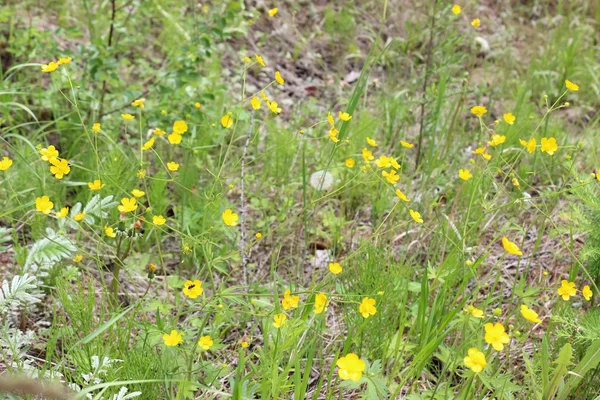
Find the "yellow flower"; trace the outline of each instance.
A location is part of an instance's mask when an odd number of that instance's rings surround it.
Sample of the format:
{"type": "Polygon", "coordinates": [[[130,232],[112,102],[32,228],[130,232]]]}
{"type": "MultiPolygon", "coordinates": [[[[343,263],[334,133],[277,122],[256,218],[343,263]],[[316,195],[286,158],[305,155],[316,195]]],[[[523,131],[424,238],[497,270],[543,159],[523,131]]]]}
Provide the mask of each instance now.
{"type": "Polygon", "coordinates": [[[4,158],[0,161],[0,171],[5,171],[9,169],[12,166],[13,162],[10,158],[6,157],[2,157],[4,158]]]}
{"type": "Polygon", "coordinates": [[[525,305],[521,305],[520,310],[521,315],[527,320],[534,323],[541,323],[542,321],[538,318],[538,314],[527,306],[525,305]]]}
{"type": "Polygon", "coordinates": [[[56,213],[56,217],[59,219],[66,217],[68,215],[69,209],[68,207],[62,207],[59,212],[56,213]]]}
{"type": "Polygon", "coordinates": [[[478,318],[484,318],[484,311],[475,307],[471,305],[470,304],[467,308],[467,312],[469,312],[473,317],[478,318]]]}
{"type": "Polygon", "coordinates": [[[139,107],[143,109],[144,108],[145,98],[141,98],[132,102],[131,105],[134,107],[139,107]]]}
{"type": "Polygon", "coordinates": [[[145,194],[145,192],[137,189],[133,189],[131,193],[132,193],[134,197],[139,198],[144,196],[145,194]]]}
{"type": "Polygon", "coordinates": [[[327,296],[322,291],[315,296],[314,311],[315,314],[321,314],[325,309],[327,302],[327,296]]]}
{"type": "Polygon", "coordinates": [[[44,214],[48,215],[51,211],[54,205],[50,200],[49,197],[44,195],[44,196],[36,198],[36,209],[44,214]]]}
{"type": "Polygon", "coordinates": [[[40,150],[41,158],[44,161],[51,161],[55,159],[59,156],[59,153],[53,145],[51,145],[47,147],[49,148],[43,148],[40,150]]]}
{"type": "Polygon", "coordinates": [[[57,62],[58,65],[65,65],[69,64],[72,60],[72,58],[67,56],[68,57],[61,57],[57,62]]]}
{"type": "Polygon", "coordinates": [[[454,4],[452,8],[452,10],[453,14],[458,15],[461,13],[461,8],[458,4],[454,4]]]}
{"type": "Polygon", "coordinates": [[[327,120],[331,127],[334,127],[334,119],[331,113],[332,112],[328,112],[327,120]]]}
{"type": "Polygon", "coordinates": [[[528,141],[524,141],[526,140],[519,139],[520,144],[525,147],[528,152],[531,153],[535,151],[536,145],[536,139],[534,138],[532,138],[528,141]]]}
{"type": "Polygon", "coordinates": [[[414,146],[415,145],[408,142],[401,140],[400,139],[400,143],[403,147],[408,148],[413,148],[414,146]]]}
{"type": "Polygon", "coordinates": [[[234,213],[231,209],[227,209],[222,213],[222,217],[225,224],[229,226],[236,226],[238,223],[238,218],[239,220],[238,214],[234,213]]]}
{"type": "Polygon", "coordinates": [[[261,104],[260,100],[256,97],[253,97],[250,102],[253,109],[256,110],[260,109],[261,105],[261,104]]]}
{"type": "Polygon", "coordinates": [[[243,348],[247,348],[249,347],[249,343],[246,341],[242,341],[241,343],[241,347],[243,348]]]}
{"type": "Polygon", "coordinates": [[[382,171],[382,176],[386,178],[386,179],[389,183],[393,184],[397,183],[400,177],[396,172],[394,169],[393,169],[388,172],[384,171],[382,171]]]}
{"type": "Polygon", "coordinates": [[[508,335],[505,331],[504,326],[500,323],[491,324],[493,323],[487,323],[485,326],[485,336],[484,338],[487,343],[492,345],[493,348],[497,351],[502,351],[505,344],[508,344],[510,340],[508,335]]]}
{"type": "Polygon", "coordinates": [[[194,105],[195,108],[199,109],[201,108],[201,104],[200,102],[196,102],[194,105]]]}
{"type": "Polygon", "coordinates": [[[503,114],[503,117],[506,123],[510,125],[513,125],[516,118],[511,112],[503,114]]]}
{"type": "Polygon", "coordinates": [[[81,262],[83,258],[82,255],[76,255],[73,259],[72,261],[76,263],[77,263],[81,262]]]}
{"type": "Polygon", "coordinates": [[[174,132],[172,133],[170,133],[167,138],[170,144],[176,145],[181,143],[182,139],[182,135],[174,132]]]}
{"type": "Polygon", "coordinates": [[[365,362],[358,357],[355,353],[350,353],[345,356],[338,359],[336,363],[338,370],[338,375],[342,380],[346,380],[359,381],[366,366],[365,362]]]}
{"type": "Polygon", "coordinates": [[[565,83],[567,89],[573,91],[577,91],[579,90],[579,86],[576,84],[568,80],[566,80],[565,83]]]}
{"type": "Polygon", "coordinates": [[[577,291],[575,288],[575,282],[570,282],[566,280],[562,280],[561,282],[561,286],[558,290],[557,288],[557,293],[561,296],[564,301],[568,301],[569,300],[571,296],[575,296],[577,291]]]}
{"type": "Polygon", "coordinates": [[[81,213],[76,213],[74,216],[74,220],[80,222],[78,221],[82,221],[85,218],[86,214],[85,212],[79,212],[81,213]]]}
{"type": "Polygon", "coordinates": [[[585,300],[589,301],[592,297],[593,296],[593,292],[592,291],[588,285],[585,285],[582,290],[582,294],[585,299],[585,300]]]}
{"type": "Polygon", "coordinates": [[[292,296],[290,290],[286,290],[284,294],[284,296],[281,302],[281,304],[284,310],[288,310],[291,308],[298,308],[299,304],[300,297],[298,296],[292,296]]]}
{"type": "Polygon", "coordinates": [[[210,336],[203,336],[201,337],[200,338],[198,344],[203,350],[208,350],[213,346],[214,342],[211,338],[210,336]]]}
{"type": "Polygon", "coordinates": [[[68,163],[67,160],[63,159],[54,159],[50,160],[51,165],[50,167],[50,171],[56,178],[57,179],[61,179],[70,172],[70,168],[68,163]]]}
{"type": "Polygon", "coordinates": [[[460,179],[467,181],[473,177],[472,173],[467,169],[459,169],[458,175],[460,179]]]}
{"type": "Polygon", "coordinates": [[[192,299],[194,299],[198,297],[203,294],[202,282],[198,280],[190,281],[192,280],[187,280],[184,284],[183,293],[188,297],[192,299]]]}
{"type": "Polygon", "coordinates": [[[267,66],[266,65],[262,57],[258,55],[255,55],[255,58],[258,63],[263,67],[267,66]]]}
{"type": "Polygon", "coordinates": [[[470,348],[468,351],[468,356],[464,357],[463,361],[465,365],[471,369],[476,374],[481,372],[486,365],[486,362],[484,353],[475,348],[470,348]]]}
{"type": "Polygon", "coordinates": [[[409,209],[410,214],[413,220],[418,223],[422,224],[423,222],[423,220],[420,213],[411,209],[409,209]]]}
{"type": "Polygon", "coordinates": [[[276,71],[275,74],[275,79],[278,84],[283,85],[284,83],[284,79],[282,77],[280,72],[278,71],[276,71]]]}
{"type": "Polygon", "coordinates": [[[479,105],[471,108],[471,113],[479,117],[481,117],[485,114],[487,113],[487,108],[483,106],[479,106],[479,105]]]}
{"type": "Polygon", "coordinates": [[[121,114],[121,117],[125,120],[131,120],[135,119],[135,116],[131,115],[132,114],[124,113],[126,114],[121,114]]]}
{"type": "Polygon", "coordinates": [[[282,313],[274,315],[273,320],[273,326],[276,328],[280,328],[286,323],[287,317],[284,313],[282,313]]]}
{"type": "Polygon", "coordinates": [[[550,155],[554,155],[554,154],[558,149],[557,143],[555,138],[551,137],[549,139],[545,137],[541,139],[541,150],[542,152],[546,152],[550,155]]]}
{"type": "Polygon", "coordinates": [[[145,143],[144,144],[142,147],[143,152],[144,151],[148,150],[153,147],[155,140],[153,136],[152,138],[145,143]]]}
{"type": "Polygon", "coordinates": [[[520,184],[517,178],[513,178],[512,181],[513,186],[518,187],[516,188],[520,188],[521,185],[520,184]]]}
{"type": "Polygon", "coordinates": [[[153,216],[153,224],[159,226],[164,225],[166,221],[166,220],[163,216],[159,215],[155,216],[153,216]]]}
{"type": "Polygon", "coordinates": [[[268,12],[269,17],[272,17],[276,15],[278,11],[278,8],[276,7],[271,9],[268,12]]]}
{"type": "Polygon", "coordinates": [[[483,155],[482,153],[482,157],[486,160],[488,161],[492,158],[491,154],[484,153],[483,155]]]}
{"type": "Polygon", "coordinates": [[[363,318],[367,318],[371,316],[376,314],[377,311],[375,306],[376,300],[371,298],[365,297],[362,301],[359,307],[359,311],[363,318]]]}
{"type": "Polygon", "coordinates": [[[105,235],[112,238],[116,237],[116,235],[113,228],[108,226],[107,225],[104,229],[105,235]]]}
{"type": "Polygon", "coordinates": [[[522,256],[523,254],[522,252],[516,244],[510,241],[507,237],[503,237],[502,239],[502,243],[504,248],[508,253],[513,255],[522,256]]]}
{"type": "Polygon", "coordinates": [[[336,136],[340,133],[339,132],[336,128],[333,127],[332,126],[328,132],[328,137],[335,143],[339,142],[339,138],[336,136]]]}
{"type": "Polygon", "coordinates": [[[493,134],[495,135],[492,135],[492,140],[487,142],[489,146],[494,147],[504,143],[506,139],[506,136],[497,134],[493,134]]]}
{"type": "Polygon", "coordinates": [[[182,334],[175,330],[171,330],[170,334],[164,334],[163,337],[164,344],[167,346],[176,346],[182,342],[182,334]]]}
{"type": "Polygon", "coordinates": [[[377,147],[377,142],[369,137],[367,137],[366,140],[369,145],[373,147],[377,147]]]}
{"type": "Polygon", "coordinates": [[[167,168],[171,171],[177,171],[179,168],[179,164],[175,162],[172,161],[167,163],[167,168]]]}
{"type": "Polygon", "coordinates": [[[242,57],[242,61],[243,61],[247,64],[251,63],[252,61],[250,57],[244,56],[246,57],[242,57]]]}
{"type": "Polygon", "coordinates": [[[335,275],[336,275],[342,272],[343,269],[339,263],[329,263],[328,268],[331,273],[335,275]]]}
{"type": "Polygon", "coordinates": [[[135,211],[138,207],[136,198],[134,197],[130,197],[132,198],[122,198],[121,203],[118,207],[118,209],[121,213],[125,213],[135,211]]]}
{"type": "Polygon", "coordinates": [[[101,129],[101,124],[99,123],[94,123],[91,128],[92,132],[96,133],[100,133],[101,129]]]}
{"type": "Polygon", "coordinates": [[[355,164],[355,160],[351,158],[349,158],[345,160],[345,163],[346,167],[351,168],[353,168],[355,164]]]}
{"type": "Polygon", "coordinates": [[[261,91],[260,90],[259,95],[265,102],[267,101],[270,101],[269,97],[263,92],[265,91],[261,91]]]}
{"type": "Polygon", "coordinates": [[[274,101],[272,102],[268,101],[266,102],[268,107],[274,114],[278,114],[281,113],[282,109],[283,108],[278,107],[278,103],[274,101]]]}
{"type": "Polygon", "coordinates": [[[221,123],[224,128],[231,128],[231,127],[233,124],[232,112],[228,112],[228,113],[222,116],[221,119],[221,123]]]}
{"type": "Polygon", "coordinates": [[[41,67],[42,72],[49,73],[54,71],[58,68],[59,64],[53,61],[43,65],[41,67]]]}
{"type": "Polygon", "coordinates": [[[400,189],[396,189],[395,195],[401,200],[405,202],[410,202],[410,200],[400,189]]]}
{"type": "Polygon", "coordinates": [[[338,115],[341,120],[344,121],[348,121],[352,119],[352,115],[351,115],[348,113],[340,111],[338,115]]]}
{"type": "Polygon", "coordinates": [[[471,25],[476,28],[479,27],[480,27],[481,22],[479,18],[476,18],[472,20],[471,25]]]}
{"type": "Polygon", "coordinates": [[[153,133],[154,135],[163,136],[167,133],[166,132],[159,128],[155,128],[153,131],[153,133]]]}
{"type": "Polygon", "coordinates": [[[185,121],[184,120],[180,120],[173,123],[173,132],[178,134],[182,135],[187,132],[188,128],[188,127],[185,121]]]}

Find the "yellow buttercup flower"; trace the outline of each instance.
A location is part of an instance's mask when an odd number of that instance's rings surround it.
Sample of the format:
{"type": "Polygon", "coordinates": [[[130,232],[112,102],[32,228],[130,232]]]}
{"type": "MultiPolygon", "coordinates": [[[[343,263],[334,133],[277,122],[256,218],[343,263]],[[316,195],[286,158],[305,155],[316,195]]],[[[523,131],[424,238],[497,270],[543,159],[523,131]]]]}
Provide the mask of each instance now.
{"type": "Polygon", "coordinates": [[[253,97],[250,102],[253,109],[256,110],[260,109],[261,105],[261,104],[260,100],[256,97],[253,97]]]}
{"type": "Polygon", "coordinates": [[[281,302],[282,308],[287,311],[288,310],[292,308],[298,308],[299,304],[300,297],[291,295],[291,294],[290,290],[286,290],[284,294],[284,296],[281,302]]]}
{"type": "Polygon", "coordinates": [[[2,160],[0,160],[0,171],[5,171],[9,169],[12,166],[13,162],[10,158],[4,156],[2,160]]]}
{"type": "Polygon", "coordinates": [[[368,297],[364,297],[359,307],[359,311],[363,318],[367,318],[371,316],[376,314],[377,311],[375,305],[376,304],[376,300],[368,297]]]}
{"type": "Polygon", "coordinates": [[[238,218],[239,220],[238,214],[234,213],[231,209],[227,209],[222,213],[222,217],[225,224],[229,226],[236,226],[238,223],[238,218]]]}
{"type": "Polygon", "coordinates": [[[163,337],[164,344],[169,347],[176,346],[182,342],[182,338],[183,338],[182,334],[180,333],[176,330],[172,330],[169,334],[164,334],[163,337]]]}
{"type": "Polygon", "coordinates": [[[166,132],[159,128],[156,128],[153,130],[153,134],[158,136],[162,136],[166,135],[166,132]]]}
{"type": "Polygon", "coordinates": [[[200,338],[198,344],[203,350],[208,350],[213,346],[214,342],[211,338],[210,336],[203,336],[201,337],[200,338]]]}
{"type": "Polygon", "coordinates": [[[372,152],[366,148],[363,148],[362,151],[362,156],[365,162],[367,163],[370,161],[374,160],[374,157],[372,152]]]}
{"type": "Polygon", "coordinates": [[[352,115],[351,115],[348,113],[340,111],[338,115],[341,120],[344,121],[348,121],[352,119],[352,115]]]}
{"type": "Polygon", "coordinates": [[[420,213],[411,209],[409,209],[409,212],[413,220],[418,223],[422,224],[423,222],[423,220],[420,213]]]}
{"type": "Polygon", "coordinates": [[[487,343],[492,345],[493,348],[497,351],[502,351],[505,344],[508,344],[510,340],[508,335],[505,331],[504,326],[500,323],[491,324],[493,323],[486,323],[485,326],[485,336],[484,338],[487,343]]]}
{"type": "Polygon", "coordinates": [[[332,112],[328,112],[327,120],[331,127],[334,127],[334,119],[332,114],[330,113],[332,112]]]}
{"type": "Polygon", "coordinates": [[[535,151],[536,147],[536,139],[534,138],[532,138],[528,141],[527,141],[520,139],[519,141],[521,145],[525,147],[528,152],[531,153],[535,151]]]}
{"type": "Polygon", "coordinates": [[[373,147],[377,147],[377,142],[373,139],[372,139],[369,137],[367,137],[366,140],[369,145],[373,147]]]}
{"type": "Polygon", "coordinates": [[[143,109],[144,108],[145,98],[141,98],[132,102],[131,105],[134,107],[139,107],[143,109]]]}
{"type": "Polygon", "coordinates": [[[507,237],[503,237],[502,239],[502,243],[504,248],[508,253],[513,255],[522,256],[523,254],[519,247],[514,243],[510,241],[507,237]]]}
{"type": "Polygon", "coordinates": [[[203,294],[202,282],[198,280],[190,281],[192,280],[187,280],[184,284],[183,292],[184,294],[185,295],[191,299],[194,299],[198,297],[203,294]]]}
{"type": "Polygon", "coordinates": [[[408,142],[401,140],[400,139],[400,143],[403,147],[408,148],[413,148],[414,146],[415,145],[408,142]]]}
{"type": "Polygon", "coordinates": [[[116,235],[113,228],[108,226],[107,225],[104,229],[105,235],[112,238],[116,237],[116,235]]]}
{"type": "Polygon", "coordinates": [[[56,217],[59,219],[66,217],[68,215],[69,209],[68,207],[62,207],[59,212],[56,213],[56,217]]]}
{"type": "Polygon", "coordinates": [[[255,235],[256,240],[257,239],[261,239],[263,235],[259,232],[258,231],[255,235]]]}
{"type": "Polygon", "coordinates": [[[328,268],[331,273],[335,275],[336,275],[342,272],[343,269],[339,263],[329,263],[328,268]]]}
{"type": "Polygon", "coordinates": [[[396,189],[395,193],[397,197],[401,200],[405,202],[410,202],[410,200],[400,189],[396,189]]]}
{"type": "Polygon", "coordinates": [[[44,195],[44,196],[36,198],[35,205],[36,203],[36,209],[44,214],[48,215],[51,211],[54,205],[50,200],[49,197],[44,195]]]}
{"type": "Polygon", "coordinates": [[[279,329],[280,328],[285,324],[287,320],[287,316],[283,313],[278,314],[274,315],[273,320],[273,325],[274,327],[279,329]]]}
{"type": "Polygon", "coordinates": [[[71,260],[75,263],[78,263],[82,261],[83,257],[82,255],[77,255],[71,260]]]}
{"type": "Polygon", "coordinates": [[[178,134],[182,135],[187,132],[188,128],[188,127],[185,121],[184,120],[180,120],[173,123],[173,132],[178,134]]]}
{"type": "Polygon", "coordinates": [[[476,18],[472,20],[471,25],[476,28],[479,27],[480,27],[481,22],[479,18],[476,18]]]}
{"type": "Polygon", "coordinates": [[[135,116],[131,115],[132,114],[124,113],[126,114],[121,114],[121,117],[125,120],[131,120],[135,119],[135,116]]]}
{"type": "Polygon", "coordinates": [[[81,213],[76,213],[74,216],[74,220],[80,222],[78,221],[82,221],[85,218],[86,214],[85,212],[79,212],[81,213]]]}
{"type": "Polygon", "coordinates": [[[521,315],[527,320],[534,323],[540,323],[542,322],[539,318],[537,313],[531,309],[526,305],[521,305],[520,310],[521,315]]]}
{"type": "Polygon", "coordinates": [[[575,296],[577,291],[575,288],[575,282],[570,282],[566,280],[562,280],[561,282],[561,286],[558,290],[557,288],[557,293],[561,296],[564,301],[568,301],[569,300],[571,296],[575,296]]]}
{"type": "Polygon", "coordinates": [[[253,60],[249,57],[246,56],[242,57],[242,61],[247,64],[251,63],[252,61],[253,60]]]}
{"type": "Polygon", "coordinates": [[[349,168],[353,168],[355,164],[355,160],[351,158],[349,158],[345,160],[345,166],[349,168]]]}
{"type": "Polygon", "coordinates": [[[473,177],[472,173],[467,169],[459,169],[458,175],[460,179],[467,181],[473,177]]]}
{"type": "Polygon", "coordinates": [[[233,124],[232,112],[228,112],[228,113],[222,116],[221,119],[221,123],[223,127],[227,129],[230,128],[233,124]]]}
{"type": "Polygon", "coordinates": [[[336,128],[333,127],[332,126],[328,132],[328,136],[332,142],[333,141],[335,143],[339,142],[339,138],[336,136],[340,133],[339,132],[336,128]]]}
{"type": "Polygon", "coordinates": [[[145,192],[137,189],[133,189],[132,192],[131,192],[134,197],[139,198],[144,196],[145,194],[145,192]]]}
{"type": "Polygon", "coordinates": [[[255,55],[255,58],[258,63],[263,67],[267,66],[266,65],[262,57],[258,55],[255,55]]]}
{"type": "Polygon", "coordinates": [[[50,172],[54,175],[56,179],[61,179],[70,172],[70,167],[67,160],[63,159],[51,159],[50,162],[52,164],[50,167],[50,172]]]}
{"type": "Polygon", "coordinates": [[[484,318],[484,311],[475,307],[471,305],[470,304],[467,308],[467,312],[469,312],[473,317],[478,318],[484,318]]]}
{"type": "Polygon", "coordinates": [[[325,309],[327,302],[327,296],[322,291],[315,296],[314,311],[315,314],[321,314],[325,309]]]}
{"type": "Polygon", "coordinates": [[[588,301],[592,298],[593,294],[592,290],[591,290],[590,286],[586,285],[585,285],[582,290],[582,294],[586,301],[588,301]]]}
{"type": "Polygon", "coordinates": [[[511,112],[503,114],[503,117],[506,123],[510,125],[513,125],[516,119],[516,118],[511,112]]]}
{"type": "Polygon", "coordinates": [[[481,372],[486,365],[486,361],[484,353],[475,348],[470,348],[468,351],[468,356],[464,357],[463,361],[465,365],[471,369],[476,374],[481,372]]]}
{"type": "Polygon", "coordinates": [[[195,108],[199,109],[201,108],[201,104],[200,102],[196,102],[194,105],[195,108]]]}
{"type": "Polygon", "coordinates": [[[57,62],[53,62],[53,61],[43,65],[41,67],[42,72],[49,73],[54,71],[58,68],[59,64],[57,62]]]}
{"type": "Polygon", "coordinates": [[[156,215],[158,216],[153,216],[153,224],[159,226],[163,225],[166,223],[166,219],[162,216],[160,215],[156,215]]]}
{"type": "Polygon", "coordinates": [[[66,56],[68,57],[63,57],[59,58],[59,59],[56,63],[59,65],[65,65],[69,64],[72,60],[72,57],[66,56]]]}
{"type": "Polygon", "coordinates": [[[276,7],[271,9],[268,12],[269,17],[272,17],[276,15],[278,11],[278,8],[276,7]]]}
{"type": "Polygon", "coordinates": [[[146,151],[150,149],[154,145],[155,141],[154,137],[152,137],[152,138],[143,144],[142,149],[144,151],[146,151]]]}
{"type": "Polygon", "coordinates": [[[558,146],[555,138],[551,137],[552,138],[547,138],[545,137],[541,139],[541,151],[544,152],[548,153],[550,155],[554,155],[557,150],[558,150],[558,146]]]}
{"type": "Polygon", "coordinates": [[[179,168],[179,164],[175,162],[172,161],[167,163],[167,168],[171,171],[177,171],[179,168]]]}
{"type": "Polygon", "coordinates": [[[452,10],[453,14],[458,15],[461,13],[461,8],[458,4],[454,4],[452,8],[452,10]]]}
{"type": "Polygon", "coordinates": [[[382,171],[382,176],[386,178],[387,182],[393,184],[397,183],[400,177],[396,172],[394,169],[393,169],[388,172],[386,171],[382,171]]]}
{"type": "Polygon", "coordinates": [[[282,77],[280,72],[278,71],[276,71],[275,74],[275,79],[278,84],[283,85],[285,81],[284,80],[282,77]]]}
{"type": "Polygon", "coordinates": [[[471,113],[479,117],[481,117],[485,114],[487,113],[487,108],[483,106],[478,106],[480,105],[476,106],[475,106],[470,109],[471,113]]]}
{"type": "Polygon", "coordinates": [[[177,145],[181,143],[182,139],[182,135],[174,132],[171,132],[167,137],[168,140],[170,144],[177,145]]]}
{"type": "Polygon", "coordinates": [[[495,135],[492,135],[492,140],[487,142],[491,147],[494,147],[504,143],[506,140],[506,136],[497,134],[493,134],[495,135]]]}
{"type": "Polygon", "coordinates": [[[283,108],[278,107],[278,103],[274,101],[267,101],[266,103],[271,112],[275,113],[273,114],[277,114],[281,113],[282,109],[283,108]]]}
{"type": "Polygon", "coordinates": [[[579,90],[579,86],[576,84],[568,80],[566,80],[565,83],[567,89],[573,91],[577,91],[579,90]]]}
{"type": "Polygon", "coordinates": [[[520,184],[517,178],[513,178],[512,181],[513,186],[518,187],[516,188],[520,188],[521,185],[520,184]]]}
{"type": "Polygon", "coordinates": [[[249,343],[246,341],[242,341],[241,343],[241,347],[243,348],[247,348],[249,347],[249,343]]]}
{"type": "Polygon", "coordinates": [[[132,198],[122,198],[121,203],[122,204],[118,205],[118,209],[121,213],[125,213],[135,211],[138,207],[136,198],[134,197],[130,197],[132,198]]]}
{"type": "Polygon", "coordinates": [[[359,381],[366,366],[365,362],[359,358],[356,354],[350,353],[345,356],[338,359],[336,365],[338,368],[338,375],[342,380],[346,380],[359,381]]]}
{"type": "Polygon", "coordinates": [[[55,146],[51,145],[47,147],[49,148],[43,148],[40,150],[41,158],[43,161],[47,161],[49,162],[57,158],[58,158],[59,154],[58,150],[56,150],[55,146]]]}
{"type": "Polygon", "coordinates": [[[92,132],[96,133],[100,133],[101,129],[101,124],[99,123],[94,123],[91,128],[92,132]]]}

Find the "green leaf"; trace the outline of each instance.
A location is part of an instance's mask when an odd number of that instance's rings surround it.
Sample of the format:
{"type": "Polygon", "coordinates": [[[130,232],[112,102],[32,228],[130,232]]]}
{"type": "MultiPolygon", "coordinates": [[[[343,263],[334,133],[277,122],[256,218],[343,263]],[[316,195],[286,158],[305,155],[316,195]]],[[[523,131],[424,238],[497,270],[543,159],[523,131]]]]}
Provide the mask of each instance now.
{"type": "Polygon", "coordinates": [[[598,339],[589,346],[582,360],[575,367],[563,386],[558,393],[557,398],[559,400],[567,398],[570,393],[574,388],[578,387],[583,378],[591,369],[595,369],[600,361],[600,339],[598,339]]]}

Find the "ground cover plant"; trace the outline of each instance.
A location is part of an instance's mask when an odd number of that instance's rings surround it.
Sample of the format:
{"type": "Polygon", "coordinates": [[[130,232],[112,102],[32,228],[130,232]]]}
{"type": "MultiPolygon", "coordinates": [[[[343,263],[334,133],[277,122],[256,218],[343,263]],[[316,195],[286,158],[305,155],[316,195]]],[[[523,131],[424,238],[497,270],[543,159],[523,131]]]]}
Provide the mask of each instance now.
{"type": "Polygon", "coordinates": [[[600,278],[600,164],[598,160],[600,3],[593,1],[385,1],[232,1],[134,0],[9,2],[0,11],[0,395],[6,398],[99,399],[599,399],[600,315],[596,300],[600,278]]]}

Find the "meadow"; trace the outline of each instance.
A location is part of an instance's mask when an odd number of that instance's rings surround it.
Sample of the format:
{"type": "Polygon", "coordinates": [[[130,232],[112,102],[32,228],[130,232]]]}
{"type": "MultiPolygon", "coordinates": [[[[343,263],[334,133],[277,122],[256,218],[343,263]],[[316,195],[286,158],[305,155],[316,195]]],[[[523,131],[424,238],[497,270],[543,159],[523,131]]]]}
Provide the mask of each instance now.
{"type": "Polygon", "coordinates": [[[475,399],[600,399],[600,292],[600,0],[407,1],[403,0],[292,1],[78,0],[6,0],[0,10],[0,399],[404,399],[408,400],[475,399]]]}

